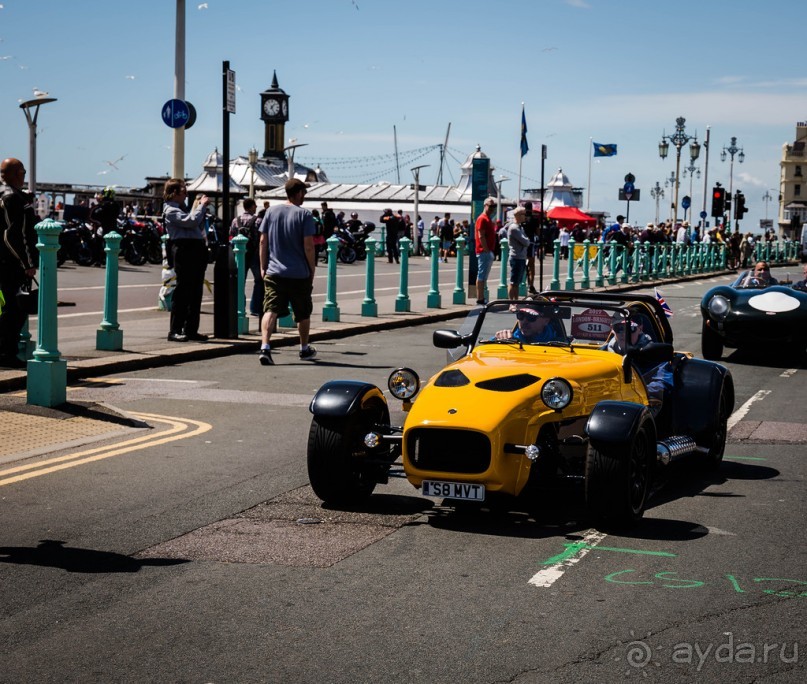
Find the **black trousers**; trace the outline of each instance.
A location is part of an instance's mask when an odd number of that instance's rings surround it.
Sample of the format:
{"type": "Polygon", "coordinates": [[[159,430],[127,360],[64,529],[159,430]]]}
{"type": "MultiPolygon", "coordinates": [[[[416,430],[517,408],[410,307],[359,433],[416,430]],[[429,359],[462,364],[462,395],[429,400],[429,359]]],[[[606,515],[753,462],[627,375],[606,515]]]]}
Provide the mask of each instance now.
{"type": "Polygon", "coordinates": [[[204,279],[208,258],[208,251],[204,240],[198,239],[180,239],[172,242],[172,250],[174,269],[176,276],[176,287],[173,294],[170,321],[170,333],[192,335],[198,333],[201,304],[203,293],[204,279]]]}
{"type": "Polygon", "coordinates": [[[8,267],[4,264],[0,266],[0,289],[3,293],[5,301],[0,318],[0,356],[10,358],[18,356],[20,335],[26,319],[26,314],[18,307],[16,295],[19,289],[26,279],[24,272],[8,267]]]}

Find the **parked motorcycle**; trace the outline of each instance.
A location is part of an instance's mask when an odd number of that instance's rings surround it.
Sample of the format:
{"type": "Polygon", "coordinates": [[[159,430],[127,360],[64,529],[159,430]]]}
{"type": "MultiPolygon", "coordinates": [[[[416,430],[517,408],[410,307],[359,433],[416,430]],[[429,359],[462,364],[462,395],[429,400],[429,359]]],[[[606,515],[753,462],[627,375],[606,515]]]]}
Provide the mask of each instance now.
{"type": "Polygon", "coordinates": [[[59,248],[57,252],[57,265],[61,266],[70,258],[77,264],[83,266],[91,265],[95,260],[94,241],[94,231],[91,225],[79,220],[63,221],[63,228],[59,236],[59,248]]]}
{"type": "Polygon", "coordinates": [[[367,256],[366,241],[370,233],[375,230],[375,224],[371,222],[364,222],[358,229],[354,231],[347,228],[337,228],[334,233],[339,240],[339,247],[337,253],[338,259],[344,263],[348,264],[353,263],[357,260],[365,260],[367,256]]]}
{"type": "Polygon", "coordinates": [[[139,228],[133,224],[138,223],[128,219],[118,219],[118,231],[122,238],[120,244],[120,255],[129,263],[136,266],[143,265],[147,260],[145,240],[139,228]]]}

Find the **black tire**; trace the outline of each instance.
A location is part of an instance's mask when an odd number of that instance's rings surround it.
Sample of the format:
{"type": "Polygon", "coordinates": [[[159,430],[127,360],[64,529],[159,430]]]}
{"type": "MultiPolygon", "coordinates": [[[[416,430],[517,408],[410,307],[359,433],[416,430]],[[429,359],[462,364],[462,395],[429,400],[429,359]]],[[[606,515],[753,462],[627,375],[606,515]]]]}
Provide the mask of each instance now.
{"type": "Polygon", "coordinates": [[[56,257],[57,263],[57,267],[61,266],[65,263],[67,259],[67,255],[66,251],[64,247],[60,247],[57,253],[56,257]]]}
{"type": "Polygon", "coordinates": [[[704,320],[702,327],[702,337],[701,339],[702,353],[704,359],[716,361],[721,359],[723,353],[724,345],[721,337],[708,326],[704,320]]]}
{"type": "Polygon", "coordinates": [[[721,391],[716,420],[712,430],[709,433],[706,445],[709,449],[708,454],[701,461],[705,469],[710,471],[717,470],[722,462],[727,438],[728,429],[727,425],[730,411],[728,398],[725,391],[721,391]]]}
{"type": "Polygon", "coordinates": [[[143,265],[146,261],[146,256],[133,245],[130,243],[125,250],[124,255],[125,260],[129,263],[136,266],[143,265]]]}
{"type": "Polygon", "coordinates": [[[586,507],[596,521],[603,521],[621,525],[638,521],[644,513],[652,481],[655,458],[655,445],[652,439],[653,431],[650,426],[650,418],[645,418],[628,444],[618,444],[601,451],[589,445],[586,461],[585,482],[586,507]]]}
{"type": "Polygon", "coordinates": [[[92,265],[94,261],[94,257],[92,249],[88,243],[80,242],[76,246],[73,258],[76,263],[81,266],[88,266],[92,265]]]}
{"type": "Polygon", "coordinates": [[[146,255],[147,260],[149,263],[157,265],[162,264],[163,260],[162,245],[158,243],[154,244],[154,243],[147,248],[146,255]]]}
{"type": "Polygon", "coordinates": [[[355,249],[351,247],[347,246],[339,247],[338,256],[339,260],[346,264],[351,264],[355,262],[357,257],[355,249]]]}
{"type": "Polygon", "coordinates": [[[366,466],[360,462],[367,456],[367,448],[363,442],[363,437],[376,424],[388,421],[383,406],[371,403],[354,415],[338,419],[315,416],[312,421],[308,439],[307,462],[309,481],[315,494],[327,504],[335,506],[354,506],[364,501],[372,494],[378,481],[379,466],[366,466]]]}

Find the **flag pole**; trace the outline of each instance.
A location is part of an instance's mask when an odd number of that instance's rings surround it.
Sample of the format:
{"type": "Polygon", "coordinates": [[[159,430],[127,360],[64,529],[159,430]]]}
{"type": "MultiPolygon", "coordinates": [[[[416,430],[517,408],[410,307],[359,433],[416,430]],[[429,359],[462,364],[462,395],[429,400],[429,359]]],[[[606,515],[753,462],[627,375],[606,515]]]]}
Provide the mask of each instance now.
{"type": "Polygon", "coordinates": [[[588,148],[589,161],[588,166],[588,177],[587,190],[586,209],[587,213],[590,209],[590,201],[591,179],[592,166],[593,150],[593,138],[590,137],[590,140],[588,148]]]}
{"type": "Polygon", "coordinates": [[[520,147],[518,182],[517,194],[516,201],[518,207],[521,199],[522,175],[522,168],[524,153],[523,146],[526,134],[524,129],[525,121],[525,104],[522,100],[522,118],[520,124],[520,138],[521,142],[520,147]]]}

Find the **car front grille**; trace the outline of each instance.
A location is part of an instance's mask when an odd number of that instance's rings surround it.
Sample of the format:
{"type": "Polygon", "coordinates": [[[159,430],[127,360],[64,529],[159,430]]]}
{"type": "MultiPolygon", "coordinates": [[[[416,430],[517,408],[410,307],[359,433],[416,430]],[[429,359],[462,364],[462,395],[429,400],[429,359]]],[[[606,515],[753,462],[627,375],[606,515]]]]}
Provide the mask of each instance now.
{"type": "Polygon", "coordinates": [[[406,435],[407,457],[417,469],[452,473],[483,473],[489,468],[491,459],[491,449],[490,442],[486,435],[475,431],[435,428],[414,428],[406,435]]]}

